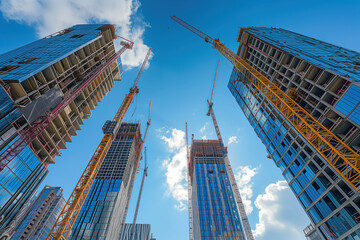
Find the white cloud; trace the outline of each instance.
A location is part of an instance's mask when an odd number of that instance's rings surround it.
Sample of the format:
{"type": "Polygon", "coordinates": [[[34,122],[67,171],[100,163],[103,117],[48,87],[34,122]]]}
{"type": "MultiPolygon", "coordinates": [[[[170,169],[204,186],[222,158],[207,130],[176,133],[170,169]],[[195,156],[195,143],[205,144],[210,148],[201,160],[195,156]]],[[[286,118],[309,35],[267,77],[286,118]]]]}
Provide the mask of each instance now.
{"type": "MultiPolygon", "coordinates": [[[[177,129],[172,129],[171,132],[171,137],[161,136],[161,139],[165,141],[165,143],[167,143],[169,147],[172,151],[174,150],[178,150],[183,147],[185,146],[185,132],[177,129]]],[[[165,133],[169,133],[167,130],[165,133]]]]}
{"type": "MultiPolygon", "coordinates": [[[[169,159],[163,161],[163,167],[166,171],[165,175],[166,177],[166,182],[170,195],[179,203],[174,207],[181,211],[186,209],[185,203],[187,200],[187,185],[186,180],[187,164],[186,153],[185,136],[185,132],[177,129],[171,129],[171,136],[167,137],[163,135],[159,137],[166,143],[170,150],[171,156],[169,159]]],[[[162,130],[158,132],[168,134],[167,130],[162,130]]]]}
{"type": "Polygon", "coordinates": [[[123,64],[128,67],[132,67],[139,66],[142,62],[147,52],[148,48],[143,42],[143,35],[146,27],[150,27],[139,17],[136,15],[141,3],[137,0],[101,0],[103,1],[94,0],[5,0],[0,1],[0,10],[5,18],[27,24],[35,28],[40,38],[76,24],[87,23],[111,23],[117,25],[117,34],[134,42],[134,46],[133,50],[125,52],[122,56],[123,64]]]}
{"type": "Polygon", "coordinates": [[[248,166],[239,166],[234,173],[235,177],[241,196],[246,212],[249,215],[253,210],[252,202],[250,199],[252,198],[253,194],[253,189],[252,191],[253,186],[253,182],[251,182],[251,180],[257,173],[258,168],[251,168],[248,166]]]}
{"type": "Polygon", "coordinates": [[[228,141],[228,145],[232,144],[233,143],[238,143],[238,141],[237,136],[231,136],[228,141]]]}
{"type": "Polygon", "coordinates": [[[206,122],[203,127],[198,131],[202,134],[203,134],[207,128],[207,127],[209,124],[210,123],[206,122]]]}
{"type": "Polygon", "coordinates": [[[208,139],[207,133],[208,133],[207,129],[208,131],[209,122],[205,122],[205,124],[200,128],[199,132],[201,136],[201,139],[206,140],[208,139]]]}
{"type": "Polygon", "coordinates": [[[256,228],[253,232],[254,236],[257,240],[268,239],[286,240],[290,239],[295,240],[304,240],[304,235],[302,229],[305,228],[309,221],[295,197],[289,188],[286,181],[280,181],[270,184],[266,187],[264,194],[260,194],[255,201],[255,205],[259,210],[259,223],[256,224],[256,228]]]}

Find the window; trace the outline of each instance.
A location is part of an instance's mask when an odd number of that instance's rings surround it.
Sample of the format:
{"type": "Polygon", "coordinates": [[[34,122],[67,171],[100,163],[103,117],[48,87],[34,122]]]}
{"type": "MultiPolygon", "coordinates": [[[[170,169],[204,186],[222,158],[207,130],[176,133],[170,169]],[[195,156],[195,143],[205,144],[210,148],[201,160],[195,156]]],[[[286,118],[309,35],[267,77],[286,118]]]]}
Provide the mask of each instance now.
{"type": "Polygon", "coordinates": [[[20,64],[25,64],[30,62],[38,58],[30,58],[28,59],[17,62],[20,64]]]}
{"type": "Polygon", "coordinates": [[[70,37],[71,38],[80,38],[86,35],[82,34],[77,34],[70,37]]]}
{"type": "Polygon", "coordinates": [[[220,170],[221,175],[222,174],[225,174],[225,171],[224,170],[220,170]]]}
{"type": "Polygon", "coordinates": [[[1,68],[0,69],[0,74],[3,74],[11,71],[19,67],[20,66],[6,66],[1,68]]]}
{"type": "Polygon", "coordinates": [[[320,188],[320,186],[315,182],[314,181],[313,186],[315,189],[315,190],[319,190],[320,188]]]}
{"type": "Polygon", "coordinates": [[[212,170],[207,171],[211,174],[213,174],[215,172],[212,170]]]}

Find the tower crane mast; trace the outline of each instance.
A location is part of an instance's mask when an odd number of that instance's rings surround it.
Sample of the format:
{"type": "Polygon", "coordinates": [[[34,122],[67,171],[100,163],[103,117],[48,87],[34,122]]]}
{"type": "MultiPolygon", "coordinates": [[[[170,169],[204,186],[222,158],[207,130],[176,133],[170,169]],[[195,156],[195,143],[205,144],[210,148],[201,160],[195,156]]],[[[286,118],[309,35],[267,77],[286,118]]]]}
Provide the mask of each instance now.
{"type": "Polygon", "coordinates": [[[254,87],[256,91],[263,95],[277,110],[297,131],[333,168],[336,171],[358,192],[360,191],[360,155],[349,146],[342,141],[333,133],[316,120],[313,116],[296,103],[293,99],[284,92],[271,81],[264,76],[243,59],[228,48],[218,39],[214,39],[177,17],[173,15],[172,19],[181,25],[205,40],[205,42],[209,43],[222,54],[225,58],[229,60],[233,65],[241,74],[240,81],[246,81],[254,87]]]}
{"type": "Polygon", "coordinates": [[[211,116],[215,129],[220,145],[222,151],[225,157],[226,155],[227,157],[227,151],[224,145],[224,144],[220,131],[213,109],[213,103],[212,101],[215,87],[218,70],[218,69],[220,61],[219,59],[217,66],[215,75],[214,82],[210,99],[210,100],[211,101],[207,100],[208,105],[208,109],[207,116],[211,116]]]}
{"type": "Polygon", "coordinates": [[[113,131],[105,134],[96,150],[85,169],[64,207],[46,239],[59,239],[64,240],[68,238],[71,232],[72,227],[91,188],[91,187],[112,142],[119,130],[128,109],[133,100],[134,95],[140,91],[136,85],[147,62],[150,56],[151,49],[150,47],[136,79],[128,94],[125,97],[115,116],[112,121],[117,123],[113,131]]]}

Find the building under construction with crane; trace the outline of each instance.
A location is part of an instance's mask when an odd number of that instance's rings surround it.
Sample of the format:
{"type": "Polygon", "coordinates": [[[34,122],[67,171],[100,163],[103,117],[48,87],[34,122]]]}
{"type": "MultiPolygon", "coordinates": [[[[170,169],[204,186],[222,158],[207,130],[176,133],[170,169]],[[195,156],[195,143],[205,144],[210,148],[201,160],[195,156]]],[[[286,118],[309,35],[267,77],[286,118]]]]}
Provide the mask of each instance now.
{"type": "MultiPolygon", "coordinates": [[[[120,239],[124,228],[126,218],[136,174],[139,164],[141,152],[141,141],[140,124],[130,123],[123,123],[109,149],[93,183],[89,193],[83,205],[72,229],[72,233],[68,239],[120,239]]],[[[104,133],[114,130],[114,122],[107,121],[103,128],[104,133]]]]}
{"type": "Polygon", "coordinates": [[[207,102],[208,106],[207,116],[211,116],[215,129],[218,140],[195,140],[192,138],[191,150],[189,155],[188,146],[188,132],[186,123],[186,140],[188,171],[188,193],[189,215],[189,239],[225,239],[248,240],[254,240],[253,236],[242,199],[236,182],[228,156],[215,115],[212,102],[219,65],[220,60],[217,65],[211,96],[207,102]]]}
{"type": "MultiPolygon", "coordinates": [[[[278,88],[289,96],[305,111],[313,117],[316,121],[333,134],[338,142],[334,141],[336,149],[347,148],[352,152],[360,153],[360,71],[358,67],[360,60],[360,54],[349,50],[308,37],[282,29],[256,27],[240,29],[238,39],[240,43],[238,55],[264,76],[271,80],[278,88]]],[[[351,172],[351,168],[359,169],[360,157],[354,153],[353,166],[347,166],[342,158],[331,162],[334,157],[330,151],[323,151],[319,153],[312,145],[311,141],[301,135],[298,128],[293,126],[289,120],[287,115],[280,111],[262,94],[255,89],[245,75],[241,73],[235,68],[231,76],[228,86],[258,136],[266,147],[269,156],[279,168],[310,219],[312,223],[304,232],[310,240],[317,235],[324,239],[343,239],[352,240],[360,238],[360,182],[355,171],[351,172]]],[[[321,138],[320,134],[311,138],[321,138]]]]}
{"type": "Polygon", "coordinates": [[[238,37],[240,44],[237,55],[229,49],[218,39],[214,39],[175,16],[172,19],[202,38],[232,63],[234,67],[228,86],[255,131],[266,146],[269,156],[281,170],[290,187],[296,196],[312,222],[304,231],[307,239],[339,239],[354,240],[360,238],[360,154],[360,124],[359,120],[360,98],[359,71],[360,54],[356,52],[282,29],[258,27],[241,28],[238,37]]]}
{"type": "Polygon", "coordinates": [[[245,211],[241,216],[241,198],[237,197],[233,189],[237,187],[232,171],[229,171],[230,164],[226,165],[226,160],[221,147],[219,140],[192,140],[190,154],[190,159],[188,168],[188,172],[190,176],[190,186],[191,192],[189,204],[191,208],[190,216],[192,224],[190,227],[191,240],[204,239],[225,239],[248,240],[254,240],[251,233],[245,211]],[[246,227],[248,227],[250,231],[247,236],[246,227]]]}
{"type": "Polygon", "coordinates": [[[141,75],[151,54],[151,48],[149,48],[138,74],[132,86],[117,111],[112,121],[107,121],[103,128],[104,135],[71,194],[50,232],[46,239],[68,239],[69,237],[73,239],[117,239],[121,238],[137,169],[142,156],[142,151],[150,123],[151,102],[150,101],[149,117],[143,139],[141,137],[139,124],[129,124],[123,123],[124,118],[133,100],[135,94],[139,93],[139,89],[137,85],[141,75]]]}
{"type": "Polygon", "coordinates": [[[119,51],[115,53],[114,40],[116,38],[114,25],[94,24],[88,25],[76,25],[4,54],[0,55],[0,77],[1,81],[0,96],[0,231],[6,231],[19,210],[34,192],[47,174],[47,165],[55,162],[55,157],[61,155],[60,149],[66,148],[66,143],[71,142],[71,138],[89,116],[100,100],[110,91],[115,81],[121,79],[121,66],[120,55],[127,49],[132,49],[132,42],[124,42],[119,51]]]}

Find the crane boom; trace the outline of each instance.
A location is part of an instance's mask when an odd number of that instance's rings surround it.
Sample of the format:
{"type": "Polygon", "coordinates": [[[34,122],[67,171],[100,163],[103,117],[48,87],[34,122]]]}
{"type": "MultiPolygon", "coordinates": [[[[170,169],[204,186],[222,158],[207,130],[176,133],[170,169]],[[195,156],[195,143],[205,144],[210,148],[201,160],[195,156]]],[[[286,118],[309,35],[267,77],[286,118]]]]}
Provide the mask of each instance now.
{"type": "Polygon", "coordinates": [[[210,103],[212,103],[213,96],[216,82],[218,71],[220,60],[220,58],[218,61],[215,75],[214,82],[211,95],[210,99],[210,103]]]}
{"type": "Polygon", "coordinates": [[[220,131],[212,106],[213,106],[213,101],[212,103],[213,95],[214,91],[217,77],[218,69],[220,60],[219,59],[216,70],[215,75],[212,91],[210,100],[211,101],[207,100],[208,105],[208,109],[207,116],[211,116],[213,121],[214,126],[216,131],[217,137],[219,141],[221,149],[225,157],[226,155],[227,157],[227,152],[225,147],[224,144],[220,131]]]}
{"type": "Polygon", "coordinates": [[[134,88],[136,87],[142,73],[142,72],[144,69],[147,63],[151,53],[151,51],[148,51],[144,61],[143,62],[140,70],[134,82],[133,87],[134,88]]]}
{"type": "Polygon", "coordinates": [[[209,102],[208,100],[209,108],[207,114],[207,116],[210,116],[210,108],[213,104],[212,100],[213,98],[214,91],[217,77],[218,69],[220,61],[220,60],[219,58],[218,62],[215,75],[214,82],[211,95],[210,100],[209,102]]]}
{"type": "Polygon", "coordinates": [[[224,144],[223,139],[221,135],[219,127],[216,119],[215,116],[212,106],[212,104],[210,104],[209,100],[207,100],[209,108],[208,111],[213,121],[213,122],[217,136],[218,139],[220,144],[221,149],[225,157],[226,155],[227,157],[227,151],[224,144]]]}
{"type": "Polygon", "coordinates": [[[143,139],[143,143],[144,143],[147,135],[148,129],[151,123],[150,112],[151,114],[151,102],[150,100],[149,109],[149,113],[148,118],[147,125],[144,135],[143,139]]]}
{"type": "Polygon", "coordinates": [[[112,56],[106,63],[99,67],[89,78],[84,80],[82,84],[76,88],[73,92],[69,93],[61,103],[48,114],[45,116],[40,118],[36,121],[31,126],[20,133],[21,137],[19,138],[4,151],[0,154],[0,172],[28,145],[32,143],[50,124],[65,108],[67,106],[79,96],[85,88],[89,86],[94,80],[98,78],[103,71],[108,67],[127,49],[132,49],[134,43],[129,41],[131,43],[124,43],[121,49],[112,56]]]}
{"type": "Polygon", "coordinates": [[[233,52],[217,39],[213,39],[177,17],[173,16],[172,19],[196,34],[219,51],[224,57],[228,59],[241,74],[241,81],[245,79],[255,87],[256,91],[260,92],[286,119],[297,131],[333,168],[336,171],[357,191],[360,192],[360,155],[349,146],[342,141],[333,133],[316,120],[314,117],[300,106],[284,92],[280,89],[270,80],[264,76],[239,56],[233,52]]]}
{"type": "MultiPolygon", "coordinates": [[[[136,85],[131,88],[129,92],[125,97],[114,118],[113,121],[117,122],[113,132],[105,133],[100,143],[81,176],[68,200],[46,239],[67,239],[71,232],[72,227],[91,188],[91,187],[104,159],[106,154],[122,123],[126,113],[132,101],[135,94],[138,93],[138,88],[136,85]]],[[[149,47],[148,53],[144,61],[145,63],[148,59],[148,55],[151,50],[149,47]]],[[[143,67],[139,70],[142,71],[143,67]]]]}

